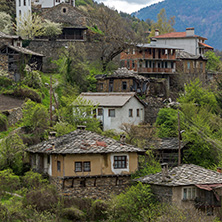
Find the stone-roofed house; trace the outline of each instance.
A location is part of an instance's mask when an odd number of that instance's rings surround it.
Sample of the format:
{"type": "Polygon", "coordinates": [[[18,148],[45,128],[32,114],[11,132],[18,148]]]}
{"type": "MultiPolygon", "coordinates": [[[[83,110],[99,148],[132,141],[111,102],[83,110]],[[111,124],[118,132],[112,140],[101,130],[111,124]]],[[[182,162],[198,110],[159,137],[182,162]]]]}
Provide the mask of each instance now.
{"type": "Polygon", "coordinates": [[[163,201],[176,204],[177,206],[186,207],[191,207],[193,206],[199,209],[203,209],[210,213],[216,212],[221,209],[222,186],[222,173],[218,172],[201,167],[196,165],[190,164],[184,164],[169,170],[167,164],[162,164],[162,172],[145,176],[136,180],[146,184],[150,184],[153,192],[161,201],[163,201]]]}
{"type": "Polygon", "coordinates": [[[197,56],[198,55],[204,55],[206,51],[210,50],[214,50],[214,48],[206,44],[205,41],[207,38],[196,35],[195,36],[195,32],[194,28],[187,28],[185,32],[173,32],[160,35],[159,34],[159,30],[156,30],[155,35],[152,39],[157,41],[156,42],[159,44],[164,44],[179,47],[183,48],[186,52],[190,53],[197,56]]]}
{"type": "Polygon", "coordinates": [[[10,35],[0,31],[0,47],[1,47],[6,44],[9,44],[15,46],[21,47],[22,45],[22,38],[20,36],[14,35],[10,35]]]}
{"type": "Polygon", "coordinates": [[[30,147],[26,150],[30,155],[31,167],[39,172],[44,172],[49,174],[52,183],[56,184],[58,189],[63,193],[69,195],[73,194],[77,197],[86,197],[106,199],[112,192],[117,193],[121,192],[125,187],[129,185],[130,179],[130,175],[138,169],[138,155],[144,153],[144,151],[131,145],[125,144],[110,138],[105,137],[89,131],[83,130],[77,130],[57,138],[42,142],[36,145],[30,147]]]}
{"type": "Polygon", "coordinates": [[[6,44],[1,47],[0,48],[0,65],[3,69],[8,71],[13,77],[16,82],[20,79],[21,72],[23,72],[24,71],[20,69],[23,67],[23,69],[25,64],[29,65],[33,69],[40,70],[41,72],[42,68],[43,58],[44,57],[42,54],[32,51],[21,46],[15,46],[10,44],[6,44]]]}
{"type": "MultiPolygon", "coordinates": [[[[146,104],[137,96],[135,92],[117,93],[119,92],[105,93],[93,93],[89,92],[87,93],[81,93],[79,97],[87,102],[90,102],[92,105],[97,106],[95,117],[101,121],[104,131],[112,129],[118,132],[122,132],[121,127],[123,123],[138,125],[144,121],[144,112],[146,104]]],[[[79,106],[78,99],[74,101],[73,105],[77,107],[79,106]]]]}

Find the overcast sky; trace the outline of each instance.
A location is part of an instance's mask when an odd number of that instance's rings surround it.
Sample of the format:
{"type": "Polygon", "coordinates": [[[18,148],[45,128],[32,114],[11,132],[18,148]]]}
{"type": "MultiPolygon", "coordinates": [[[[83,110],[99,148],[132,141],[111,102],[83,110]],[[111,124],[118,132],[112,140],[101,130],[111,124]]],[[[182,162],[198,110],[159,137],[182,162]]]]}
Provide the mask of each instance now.
{"type": "Polygon", "coordinates": [[[94,0],[100,3],[102,2],[106,5],[110,7],[114,7],[116,10],[124,12],[131,13],[139,10],[140,9],[150,5],[164,0],[94,0]]]}

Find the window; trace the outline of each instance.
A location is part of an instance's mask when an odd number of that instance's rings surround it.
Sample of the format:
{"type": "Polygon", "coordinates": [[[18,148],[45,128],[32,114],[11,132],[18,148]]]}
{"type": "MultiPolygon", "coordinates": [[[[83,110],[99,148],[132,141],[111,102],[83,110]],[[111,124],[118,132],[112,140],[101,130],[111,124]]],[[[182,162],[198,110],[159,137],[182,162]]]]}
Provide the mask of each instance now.
{"type": "Polygon", "coordinates": [[[98,116],[102,116],[103,114],[103,109],[102,108],[98,108],[98,116]]]}
{"type": "Polygon", "coordinates": [[[82,162],[75,162],[75,172],[82,172],[82,162]]]}
{"type": "Polygon", "coordinates": [[[115,117],[115,109],[109,109],[108,112],[108,116],[111,117],[115,117]]]}
{"type": "Polygon", "coordinates": [[[174,62],[171,62],[171,69],[175,68],[174,67],[174,62]]]}
{"type": "Polygon", "coordinates": [[[21,17],[21,10],[19,10],[19,17],[21,17]]]}
{"type": "Polygon", "coordinates": [[[98,83],[98,90],[103,90],[103,83],[98,83]]]}
{"type": "Polygon", "coordinates": [[[26,0],[24,0],[24,6],[26,6],[26,0]]]}
{"type": "Polygon", "coordinates": [[[126,90],[127,88],[127,82],[123,81],[122,84],[122,90],[126,90]]]}
{"type": "Polygon", "coordinates": [[[88,160],[87,162],[83,162],[83,171],[86,172],[90,172],[91,170],[90,162],[88,160]]]}
{"type": "Polygon", "coordinates": [[[19,0],[19,6],[21,6],[21,0],[19,0]]]}
{"type": "Polygon", "coordinates": [[[125,156],[114,156],[114,169],[118,169],[127,168],[127,157],[125,156]]]}
{"type": "Polygon", "coordinates": [[[127,67],[129,70],[130,66],[130,62],[131,61],[127,60],[127,67]]]}
{"type": "Polygon", "coordinates": [[[133,109],[129,109],[129,117],[133,117],[133,109]]]}
{"type": "Polygon", "coordinates": [[[17,42],[17,46],[20,47],[21,46],[20,42],[17,42]]]}
{"type": "Polygon", "coordinates": [[[200,62],[200,69],[203,69],[203,64],[204,63],[200,62]]]}
{"type": "Polygon", "coordinates": [[[140,111],[141,110],[137,109],[137,117],[141,116],[140,115],[140,111]]]}
{"type": "Polygon", "coordinates": [[[145,60],[145,67],[148,68],[149,66],[149,61],[147,60],[145,60]]]}
{"type": "Polygon", "coordinates": [[[165,68],[168,68],[167,62],[165,62],[165,68]]]}
{"type": "Polygon", "coordinates": [[[64,8],[62,9],[63,13],[66,13],[67,9],[66,11],[66,8],[64,8]]]}
{"type": "Polygon", "coordinates": [[[91,166],[90,161],[85,161],[87,162],[75,162],[75,172],[83,172],[81,171],[86,172],[90,172],[91,170],[91,166]]]}
{"type": "Polygon", "coordinates": [[[132,60],[132,68],[135,68],[135,62],[136,61],[132,60]]]}
{"type": "Polygon", "coordinates": [[[57,161],[57,171],[59,171],[60,173],[61,169],[61,162],[59,161],[57,161]]]}
{"type": "Polygon", "coordinates": [[[47,163],[50,164],[50,155],[48,155],[47,158],[47,163]]]}
{"type": "Polygon", "coordinates": [[[186,187],[188,188],[183,188],[183,200],[191,200],[195,199],[196,195],[197,196],[196,192],[196,188],[194,187],[186,187]]]}
{"type": "Polygon", "coordinates": [[[190,62],[187,62],[187,69],[190,70],[190,62]]]}

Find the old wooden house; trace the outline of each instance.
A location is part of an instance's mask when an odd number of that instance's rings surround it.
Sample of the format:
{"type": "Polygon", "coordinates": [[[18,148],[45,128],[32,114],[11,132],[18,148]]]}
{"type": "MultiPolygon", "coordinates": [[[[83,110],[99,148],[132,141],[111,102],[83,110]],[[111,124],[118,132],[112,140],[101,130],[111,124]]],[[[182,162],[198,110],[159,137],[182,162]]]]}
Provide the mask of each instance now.
{"type": "Polygon", "coordinates": [[[16,35],[12,35],[6,34],[0,31],[0,47],[1,47],[6,44],[9,44],[15,46],[21,47],[22,45],[22,39],[21,37],[16,35]]]}
{"type": "Polygon", "coordinates": [[[219,212],[221,208],[222,190],[222,174],[218,172],[201,167],[196,165],[190,164],[184,164],[180,166],[172,168],[173,169],[169,170],[166,164],[162,164],[162,172],[142,177],[137,180],[145,184],[150,184],[153,192],[159,200],[166,202],[175,204],[180,207],[194,207],[198,209],[203,209],[209,214],[213,214],[219,212]]]}
{"type": "Polygon", "coordinates": [[[121,53],[120,58],[121,67],[125,67],[136,72],[137,73],[146,77],[165,78],[168,80],[168,88],[170,85],[170,75],[176,74],[176,50],[182,49],[178,47],[156,44],[154,41],[149,44],[144,44],[133,46],[131,46],[123,52],[121,53]]]}
{"type": "Polygon", "coordinates": [[[144,153],[144,151],[131,145],[125,144],[116,140],[102,136],[90,131],[82,130],[77,130],[70,133],[54,139],[37,144],[28,148],[27,151],[30,155],[31,167],[39,172],[44,172],[49,174],[51,182],[55,184],[61,193],[83,198],[84,197],[105,199],[109,197],[112,192],[117,194],[124,190],[129,185],[131,174],[137,170],[138,166],[138,155],[144,153]]]}
{"type": "Polygon", "coordinates": [[[0,49],[0,56],[1,54],[0,61],[0,66],[11,74],[15,80],[15,82],[19,80],[21,76],[20,76],[26,64],[27,64],[34,69],[41,70],[42,68],[42,61],[44,56],[43,55],[22,47],[14,46],[9,44],[7,45],[3,45],[0,49]]]}

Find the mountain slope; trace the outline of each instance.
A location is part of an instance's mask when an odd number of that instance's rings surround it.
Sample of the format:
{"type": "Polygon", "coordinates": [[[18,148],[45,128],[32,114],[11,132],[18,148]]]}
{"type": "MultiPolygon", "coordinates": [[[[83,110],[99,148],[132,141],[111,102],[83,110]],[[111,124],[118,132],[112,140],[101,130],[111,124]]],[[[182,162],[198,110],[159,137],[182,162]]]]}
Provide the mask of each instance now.
{"type": "Polygon", "coordinates": [[[184,31],[188,27],[195,27],[195,34],[203,36],[208,38],[207,44],[211,45],[216,49],[222,50],[222,42],[220,36],[222,36],[222,0],[178,0],[166,0],[164,1],[144,8],[139,11],[132,14],[139,18],[144,20],[149,19],[156,21],[158,12],[163,8],[165,8],[168,17],[176,16],[176,23],[174,27],[177,31],[184,31]]]}

